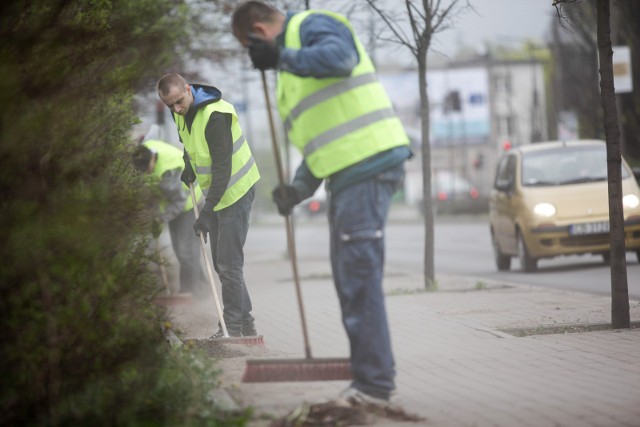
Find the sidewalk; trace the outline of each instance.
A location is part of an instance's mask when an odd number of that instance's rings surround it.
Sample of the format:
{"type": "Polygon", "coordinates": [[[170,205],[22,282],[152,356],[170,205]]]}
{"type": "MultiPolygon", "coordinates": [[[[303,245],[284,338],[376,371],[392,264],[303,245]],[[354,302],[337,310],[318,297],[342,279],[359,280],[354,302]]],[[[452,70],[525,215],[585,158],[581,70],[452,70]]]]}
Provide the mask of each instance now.
{"type": "MultiPolygon", "coordinates": [[[[562,334],[547,334],[518,337],[502,332],[507,329],[610,322],[610,298],[594,295],[494,282],[483,282],[461,277],[438,277],[439,291],[429,293],[421,292],[422,278],[389,271],[385,280],[386,300],[397,368],[397,393],[393,401],[407,411],[427,418],[420,426],[640,426],[640,329],[562,334]]],[[[265,348],[234,345],[237,356],[221,359],[223,387],[239,406],[254,406],[256,415],[283,416],[304,402],[320,403],[334,398],[349,384],[345,381],[247,384],[240,382],[247,358],[304,358],[304,351],[290,265],[278,249],[268,253],[247,251],[245,272],[251,293],[258,332],[264,336],[265,348]]],[[[300,273],[313,357],[348,357],[348,344],[341,322],[327,259],[299,259],[300,273]]],[[[208,337],[215,331],[217,322],[212,298],[171,308],[172,321],[183,339],[208,337]]],[[[631,321],[640,321],[640,302],[631,301],[631,321]]],[[[411,424],[379,419],[375,426],[397,426],[411,424]]],[[[254,426],[266,426],[269,422],[255,418],[254,426]]]]}

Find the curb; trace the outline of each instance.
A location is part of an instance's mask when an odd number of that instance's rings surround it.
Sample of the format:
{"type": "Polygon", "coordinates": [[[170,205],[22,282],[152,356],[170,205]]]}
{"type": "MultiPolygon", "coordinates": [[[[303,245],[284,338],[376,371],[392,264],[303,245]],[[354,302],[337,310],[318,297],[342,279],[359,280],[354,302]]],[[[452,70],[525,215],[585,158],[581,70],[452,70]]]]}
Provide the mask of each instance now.
{"type": "MultiPolygon", "coordinates": [[[[219,408],[226,411],[240,411],[241,409],[235,400],[234,400],[226,389],[222,388],[209,391],[209,395],[219,408]]],[[[173,348],[181,348],[184,344],[176,334],[171,329],[163,328],[163,331],[165,338],[173,348]]]]}

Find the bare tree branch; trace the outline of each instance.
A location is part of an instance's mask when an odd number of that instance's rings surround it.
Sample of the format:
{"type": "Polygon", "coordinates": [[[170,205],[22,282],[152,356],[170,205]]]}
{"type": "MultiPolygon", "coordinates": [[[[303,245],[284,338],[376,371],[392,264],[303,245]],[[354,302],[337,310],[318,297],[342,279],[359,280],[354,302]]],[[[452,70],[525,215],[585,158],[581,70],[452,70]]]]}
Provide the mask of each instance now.
{"type": "MultiPolygon", "coordinates": [[[[384,11],[376,5],[376,0],[366,0],[366,2],[374,11],[384,22],[389,29],[394,35],[395,39],[385,39],[388,41],[399,44],[408,48],[412,53],[415,57],[418,54],[414,47],[410,42],[409,38],[396,22],[392,20],[388,13],[384,11]]],[[[381,39],[380,37],[377,38],[381,39]]]]}
{"type": "Polygon", "coordinates": [[[424,22],[425,18],[424,14],[423,14],[418,7],[413,4],[410,0],[406,0],[407,2],[407,7],[411,7],[414,11],[414,13],[421,19],[417,20],[415,21],[417,22],[424,22]]]}
{"type": "Polygon", "coordinates": [[[569,28],[564,25],[568,25],[571,26],[571,22],[563,12],[563,7],[567,4],[574,3],[578,3],[582,0],[553,0],[553,7],[555,7],[561,27],[567,31],[572,32],[569,28]]]}
{"type": "Polygon", "coordinates": [[[419,30],[418,25],[415,18],[413,14],[413,10],[411,0],[405,0],[405,4],[409,18],[409,20],[412,30],[412,34],[414,38],[415,44],[414,48],[416,53],[415,54],[418,59],[421,44],[420,41],[422,35],[419,30]]]}
{"type": "Polygon", "coordinates": [[[435,16],[435,23],[432,24],[432,32],[437,33],[450,28],[450,22],[452,15],[452,11],[456,10],[460,10],[458,4],[458,0],[455,0],[447,7],[443,9],[434,9],[438,11],[435,16]]]}
{"type": "MultiPolygon", "coordinates": [[[[434,224],[433,210],[431,208],[431,154],[429,138],[430,129],[429,102],[426,73],[428,60],[427,56],[434,33],[448,28],[451,17],[459,9],[460,0],[405,0],[404,4],[409,26],[411,30],[412,41],[399,24],[402,20],[394,20],[389,12],[382,9],[375,0],[365,0],[371,9],[382,19],[395,38],[390,41],[406,46],[415,58],[417,66],[417,76],[420,101],[420,127],[421,139],[420,144],[422,167],[422,185],[423,189],[422,200],[425,226],[424,259],[424,271],[425,287],[429,288],[435,285],[434,242],[433,232],[434,224]]],[[[468,7],[470,0],[465,0],[468,7]]]]}

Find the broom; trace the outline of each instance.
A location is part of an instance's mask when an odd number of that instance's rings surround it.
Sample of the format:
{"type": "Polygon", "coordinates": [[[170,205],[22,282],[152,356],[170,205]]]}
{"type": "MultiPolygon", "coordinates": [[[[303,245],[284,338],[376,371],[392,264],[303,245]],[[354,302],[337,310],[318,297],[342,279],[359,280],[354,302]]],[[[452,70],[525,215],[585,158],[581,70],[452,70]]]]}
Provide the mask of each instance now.
{"type": "MultiPolygon", "coordinates": [[[[243,382],[274,382],[307,381],[346,380],[352,379],[350,359],[334,358],[313,358],[311,353],[298,273],[295,243],[292,225],[289,214],[285,218],[285,224],[287,235],[287,241],[297,299],[304,342],[305,359],[261,360],[247,360],[247,366],[242,379],[243,382]]],[[[262,81],[271,134],[272,145],[280,186],[284,185],[284,176],[281,158],[276,140],[275,128],[271,108],[265,72],[261,70],[262,81]]]]}
{"type": "MultiPolygon", "coordinates": [[[[206,246],[203,234],[200,232],[199,237],[202,253],[207,270],[207,273],[212,290],[221,328],[223,332],[223,338],[216,338],[212,341],[231,344],[264,345],[263,336],[259,335],[243,337],[233,337],[229,336],[219,298],[216,288],[211,264],[206,253],[206,246]]],[[[193,183],[189,183],[194,212],[196,220],[198,219],[199,215],[195,193],[193,183]]]]}

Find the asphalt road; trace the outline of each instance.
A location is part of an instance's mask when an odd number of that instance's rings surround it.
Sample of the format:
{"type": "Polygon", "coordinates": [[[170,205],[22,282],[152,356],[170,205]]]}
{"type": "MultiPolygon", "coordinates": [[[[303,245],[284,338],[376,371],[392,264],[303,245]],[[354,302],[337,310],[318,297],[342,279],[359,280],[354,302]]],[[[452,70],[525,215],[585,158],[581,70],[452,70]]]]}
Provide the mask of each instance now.
{"type": "MultiPolygon", "coordinates": [[[[610,270],[599,256],[585,255],[539,260],[538,271],[531,273],[522,273],[517,259],[512,260],[511,272],[498,272],[494,263],[486,217],[437,217],[435,229],[436,275],[441,274],[472,277],[479,281],[486,279],[505,281],[511,283],[545,286],[560,289],[580,291],[610,296],[610,270]]],[[[401,270],[411,274],[423,274],[424,229],[419,217],[401,218],[396,217],[387,226],[387,269],[401,270]]],[[[328,260],[328,229],[325,217],[319,217],[312,220],[304,218],[296,221],[296,238],[298,254],[302,262],[307,258],[328,260]]],[[[249,232],[246,248],[248,262],[253,254],[268,253],[275,250],[286,254],[286,245],[283,219],[276,218],[267,224],[253,225],[249,232]]],[[[628,253],[627,258],[627,275],[630,299],[640,300],[640,265],[634,253],[628,253]]]]}
{"type": "MultiPolygon", "coordinates": [[[[538,271],[530,273],[521,272],[518,259],[512,259],[511,270],[507,272],[498,272],[494,262],[490,239],[488,223],[485,218],[467,218],[465,219],[436,219],[435,234],[435,254],[436,274],[450,274],[505,281],[513,283],[545,286],[560,289],[581,291],[610,296],[610,268],[602,262],[602,257],[590,255],[560,257],[551,259],[538,260],[538,271]]],[[[387,250],[388,262],[421,271],[422,267],[418,264],[424,253],[423,249],[424,229],[419,223],[405,224],[394,223],[390,225],[387,235],[387,250]]],[[[630,298],[640,300],[640,265],[635,253],[627,253],[627,275],[630,298]]]]}

